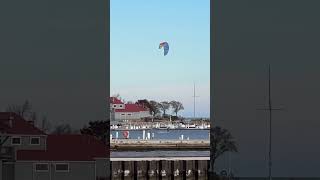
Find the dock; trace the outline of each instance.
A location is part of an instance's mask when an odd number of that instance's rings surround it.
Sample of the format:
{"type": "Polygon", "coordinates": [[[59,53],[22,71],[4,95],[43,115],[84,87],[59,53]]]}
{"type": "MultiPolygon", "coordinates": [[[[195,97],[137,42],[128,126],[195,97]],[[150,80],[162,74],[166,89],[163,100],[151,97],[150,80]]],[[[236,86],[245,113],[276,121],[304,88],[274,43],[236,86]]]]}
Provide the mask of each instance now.
{"type": "Polygon", "coordinates": [[[128,139],[112,139],[111,142],[111,150],[209,150],[210,148],[210,141],[201,139],[202,140],[158,140],[150,139],[146,140],[128,139]]]}
{"type": "Polygon", "coordinates": [[[111,156],[111,165],[112,173],[110,179],[115,180],[127,180],[131,179],[136,180],[140,179],[155,180],[173,180],[177,179],[186,180],[209,180],[208,175],[209,161],[210,157],[130,157],[112,158],[111,156]]]}

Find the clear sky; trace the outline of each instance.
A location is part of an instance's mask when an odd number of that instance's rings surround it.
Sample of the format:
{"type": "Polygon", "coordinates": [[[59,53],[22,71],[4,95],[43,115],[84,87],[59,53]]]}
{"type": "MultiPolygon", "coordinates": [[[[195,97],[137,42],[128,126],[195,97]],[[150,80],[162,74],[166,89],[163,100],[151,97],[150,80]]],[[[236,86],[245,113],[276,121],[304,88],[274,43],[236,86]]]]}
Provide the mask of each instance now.
{"type": "Polygon", "coordinates": [[[111,41],[110,39],[111,77],[111,95],[118,94],[127,101],[135,101],[138,99],[145,99],[160,101],[165,101],[177,100],[183,103],[185,110],[178,114],[188,116],[193,116],[193,83],[196,82],[196,92],[199,97],[196,100],[196,115],[200,117],[209,117],[210,111],[210,12],[210,0],[185,0],[181,1],[171,0],[163,0],[159,1],[151,0],[111,0],[111,41]],[[163,49],[158,49],[160,41],[168,41],[170,48],[167,56],[163,56],[163,49]]]}

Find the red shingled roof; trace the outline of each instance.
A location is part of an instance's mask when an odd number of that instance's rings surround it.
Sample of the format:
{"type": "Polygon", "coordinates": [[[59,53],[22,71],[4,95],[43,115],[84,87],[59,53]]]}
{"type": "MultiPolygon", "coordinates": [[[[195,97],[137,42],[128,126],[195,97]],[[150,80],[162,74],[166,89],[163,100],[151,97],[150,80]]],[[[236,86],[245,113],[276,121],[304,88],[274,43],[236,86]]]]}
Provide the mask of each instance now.
{"type": "Polygon", "coordinates": [[[149,110],[137,104],[125,104],[125,109],[115,109],[115,112],[138,112],[143,111],[147,111],[149,110]]]}
{"type": "Polygon", "coordinates": [[[96,137],[88,135],[75,135],[48,135],[47,142],[47,151],[41,150],[17,150],[17,160],[33,160],[54,161],[91,161],[95,158],[109,158],[109,152],[107,146],[105,145],[99,140],[96,137]]]}
{"type": "Polygon", "coordinates": [[[115,97],[110,97],[110,103],[115,104],[124,104],[122,101],[115,97]]]}
{"type": "Polygon", "coordinates": [[[45,133],[33,125],[28,122],[20,116],[14,113],[8,112],[0,112],[0,131],[7,134],[11,134],[28,135],[46,135],[45,133]]]}

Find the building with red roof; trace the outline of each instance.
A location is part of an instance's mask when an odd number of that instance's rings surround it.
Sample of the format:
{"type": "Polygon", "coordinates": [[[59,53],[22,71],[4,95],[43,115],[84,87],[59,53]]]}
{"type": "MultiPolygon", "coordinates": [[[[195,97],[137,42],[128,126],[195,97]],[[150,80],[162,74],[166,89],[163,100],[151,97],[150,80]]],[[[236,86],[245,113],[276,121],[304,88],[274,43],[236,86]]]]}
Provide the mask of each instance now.
{"type": "Polygon", "coordinates": [[[75,179],[79,180],[96,179],[107,179],[108,175],[107,169],[109,166],[108,159],[110,153],[108,147],[94,136],[77,134],[71,135],[48,135],[36,127],[31,123],[25,120],[20,116],[16,114],[7,112],[0,112],[0,136],[4,143],[1,148],[0,171],[0,176],[4,180],[32,180],[36,179],[47,180],[54,180],[75,179]]]}
{"type": "Polygon", "coordinates": [[[110,105],[112,116],[111,116],[113,120],[120,120],[124,121],[131,120],[138,120],[142,118],[149,117],[151,116],[150,112],[148,108],[141,106],[143,105],[135,104],[125,103],[116,97],[110,97],[110,105]]]}

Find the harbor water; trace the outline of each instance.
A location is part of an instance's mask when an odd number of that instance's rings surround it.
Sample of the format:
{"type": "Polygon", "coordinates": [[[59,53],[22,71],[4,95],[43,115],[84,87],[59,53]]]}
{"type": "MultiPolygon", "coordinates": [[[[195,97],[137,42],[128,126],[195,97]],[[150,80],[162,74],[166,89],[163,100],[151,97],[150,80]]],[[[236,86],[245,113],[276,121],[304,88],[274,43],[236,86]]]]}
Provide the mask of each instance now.
{"type": "Polygon", "coordinates": [[[155,139],[169,139],[167,140],[174,139],[180,139],[182,135],[184,137],[183,138],[192,140],[193,139],[199,139],[208,140],[209,138],[209,130],[205,129],[168,129],[170,130],[162,129],[149,129],[145,130],[140,129],[140,130],[111,130],[112,139],[117,137],[121,139],[125,138],[123,133],[124,131],[128,131],[129,133],[129,139],[141,139],[148,136],[148,132],[150,134],[150,138],[155,139]],[[145,132],[145,136],[143,133],[143,130],[145,132]]]}

